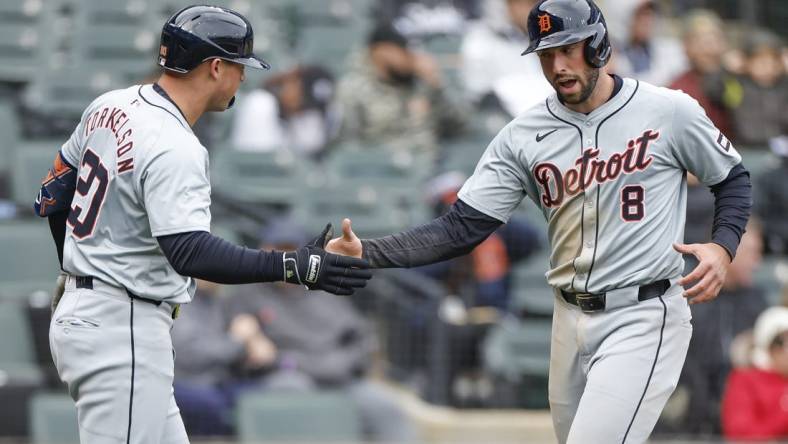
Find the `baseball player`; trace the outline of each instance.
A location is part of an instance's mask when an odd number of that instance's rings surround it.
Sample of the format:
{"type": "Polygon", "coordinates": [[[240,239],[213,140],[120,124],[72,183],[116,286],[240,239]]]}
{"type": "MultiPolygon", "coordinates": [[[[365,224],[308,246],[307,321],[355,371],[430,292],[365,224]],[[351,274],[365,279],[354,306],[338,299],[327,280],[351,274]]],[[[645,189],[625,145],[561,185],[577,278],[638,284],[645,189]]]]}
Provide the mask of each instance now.
{"type": "Polygon", "coordinates": [[[523,54],[535,53],[555,93],[505,126],[486,149],[474,172],[461,189],[457,203],[445,215],[421,227],[379,239],[359,240],[352,232],[349,220],[343,221],[343,236],[328,243],[327,250],[365,257],[373,268],[418,266],[466,253],[509,219],[525,195],[534,201],[547,221],[551,253],[547,281],[555,290],[548,397],[559,443],[645,443],[680,375],[692,331],[689,303],[707,302],[716,297],[741,238],[751,205],[750,178],[729,140],[712,124],[696,101],[682,93],[610,74],[604,70],[612,52],[602,11],[590,0],[542,0],[532,8],[527,25],[531,44],[523,54]],[[715,196],[715,214],[711,244],[681,244],[685,220],[687,172],[711,188],[715,196]],[[693,254],[700,262],[692,272],[682,278],[683,254],[693,254]],[[685,291],[681,286],[697,283],[685,291]]]}
{"type": "Polygon", "coordinates": [[[208,153],[190,129],[205,111],[222,111],[231,106],[240,83],[244,80],[244,67],[268,69],[267,63],[253,55],[253,31],[249,22],[237,12],[213,6],[192,6],[177,12],[163,27],[158,63],[165,71],[156,83],[108,92],[90,103],[69,140],[62,146],[35,202],[36,213],[48,217],[66,279],[65,292],[54,311],[50,327],[50,344],[55,366],[76,403],[81,443],[185,443],[189,441],[172,394],[174,358],[169,332],[180,305],[189,302],[194,293],[194,278],[229,284],[283,281],[347,296],[371,277],[365,260],[330,255],[321,248],[330,237],[330,226],[313,242],[293,252],[261,251],[238,247],[210,234],[210,185],[208,175],[208,153]]]}

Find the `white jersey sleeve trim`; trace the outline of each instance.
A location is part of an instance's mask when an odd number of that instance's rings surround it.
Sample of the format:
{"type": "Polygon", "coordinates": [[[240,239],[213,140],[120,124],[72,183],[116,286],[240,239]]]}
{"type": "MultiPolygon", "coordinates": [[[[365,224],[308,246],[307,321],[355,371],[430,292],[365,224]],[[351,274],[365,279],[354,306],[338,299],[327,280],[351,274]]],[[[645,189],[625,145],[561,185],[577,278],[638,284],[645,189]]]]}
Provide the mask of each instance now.
{"type": "Polygon", "coordinates": [[[185,226],[168,228],[160,229],[152,231],[152,236],[156,237],[189,232],[197,231],[201,231],[210,232],[210,227],[203,225],[193,225],[191,226],[185,226]]]}

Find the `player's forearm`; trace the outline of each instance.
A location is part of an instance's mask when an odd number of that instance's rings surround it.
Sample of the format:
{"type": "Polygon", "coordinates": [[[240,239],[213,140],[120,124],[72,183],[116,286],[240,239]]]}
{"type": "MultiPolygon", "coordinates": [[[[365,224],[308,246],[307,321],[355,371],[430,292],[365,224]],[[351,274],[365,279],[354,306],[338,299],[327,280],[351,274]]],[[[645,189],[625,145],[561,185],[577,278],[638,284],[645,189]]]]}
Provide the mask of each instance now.
{"type": "Polygon", "coordinates": [[[731,259],[735,258],[735,253],[745,229],[751,210],[752,202],[751,185],[748,171],[740,164],[734,167],[724,181],[711,187],[711,189],[715,196],[715,213],[712,231],[712,242],[719,244],[728,251],[731,259]]]}
{"type": "Polygon", "coordinates": [[[223,284],[238,284],[279,281],[283,280],[283,274],[282,253],[254,250],[232,244],[207,232],[197,231],[158,237],[159,245],[170,263],[177,272],[182,275],[223,284]]]}
{"type": "Polygon", "coordinates": [[[380,238],[362,240],[364,258],[368,260],[373,268],[408,268],[446,260],[469,253],[476,246],[502,225],[500,221],[478,211],[458,199],[448,213],[424,225],[403,232],[380,238]]]}

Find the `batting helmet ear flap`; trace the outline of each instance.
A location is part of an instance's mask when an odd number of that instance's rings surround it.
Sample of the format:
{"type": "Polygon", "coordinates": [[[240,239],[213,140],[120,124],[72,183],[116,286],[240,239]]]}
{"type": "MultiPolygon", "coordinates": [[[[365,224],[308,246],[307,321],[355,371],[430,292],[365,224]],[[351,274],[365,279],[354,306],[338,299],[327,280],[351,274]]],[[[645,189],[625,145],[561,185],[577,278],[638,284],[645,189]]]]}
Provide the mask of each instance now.
{"type": "Polygon", "coordinates": [[[596,68],[600,68],[604,66],[608,63],[612,52],[612,48],[609,41],[608,35],[606,31],[604,21],[592,25],[596,31],[589,39],[587,39],[584,48],[584,57],[588,64],[596,68]]]}

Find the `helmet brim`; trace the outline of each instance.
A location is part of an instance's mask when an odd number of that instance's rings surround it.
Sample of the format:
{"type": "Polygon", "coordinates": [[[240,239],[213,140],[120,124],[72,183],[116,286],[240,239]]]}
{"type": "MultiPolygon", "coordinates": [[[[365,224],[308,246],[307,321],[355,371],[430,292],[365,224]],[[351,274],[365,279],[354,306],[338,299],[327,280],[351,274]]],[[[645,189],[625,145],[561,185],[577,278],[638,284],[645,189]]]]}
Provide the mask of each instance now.
{"type": "Polygon", "coordinates": [[[526,55],[536,51],[573,44],[587,39],[595,35],[596,30],[591,26],[587,29],[582,31],[574,30],[558,32],[531,42],[527,49],[520,54],[522,55],[526,55]]]}
{"type": "Polygon", "coordinates": [[[270,70],[271,66],[268,62],[254,55],[249,56],[251,57],[231,59],[229,60],[255,69],[270,70]]]}

